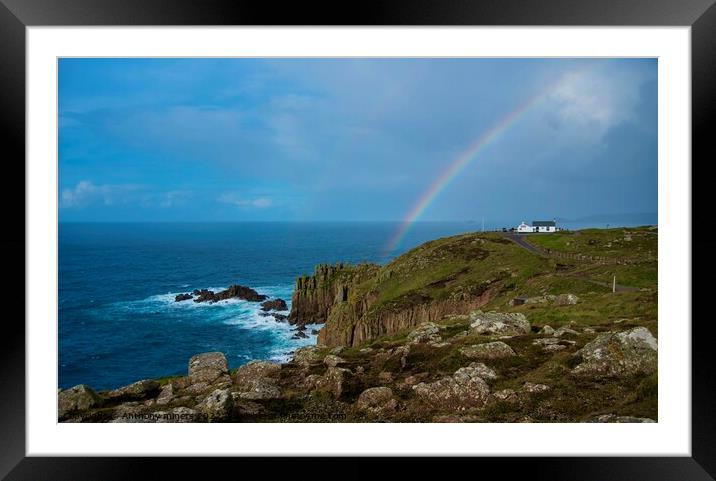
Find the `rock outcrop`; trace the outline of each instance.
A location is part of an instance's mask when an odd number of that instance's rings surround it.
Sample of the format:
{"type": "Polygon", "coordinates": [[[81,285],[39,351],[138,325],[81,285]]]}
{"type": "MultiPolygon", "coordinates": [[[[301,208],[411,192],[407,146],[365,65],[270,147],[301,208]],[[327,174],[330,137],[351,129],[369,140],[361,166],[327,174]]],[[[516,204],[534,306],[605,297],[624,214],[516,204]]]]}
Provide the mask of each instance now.
{"type": "Polygon", "coordinates": [[[640,326],[627,331],[601,334],[595,339],[586,345],[575,354],[576,358],[581,361],[572,371],[572,375],[580,377],[600,378],[607,377],[620,377],[639,374],[649,374],[657,371],[657,341],[648,329],[640,326]]]}
{"type": "Polygon", "coordinates": [[[291,303],[292,307],[288,319],[290,323],[299,325],[325,323],[334,305],[347,302],[351,296],[354,287],[378,273],[379,266],[372,264],[360,264],[355,266],[340,263],[335,265],[328,265],[322,264],[315,267],[313,275],[300,277],[296,279],[291,303]]]}
{"type": "Polygon", "coordinates": [[[458,350],[464,356],[471,359],[496,359],[514,356],[516,355],[515,351],[507,344],[501,341],[497,341],[480,344],[464,346],[458,350]]]}
{"type": "Polygon", "coordinates": [[[188,365],[188,380],[190,385],[201,386],[203,385],[207,386],[218,383],[231,383],[229,375],[227,362],[223,353],[219,352],[210,352],[196,355],[191,358],[188,365]]]}
{"type": "Polygon", "coordinates": [[[102,401],[95,391],[86,385],[80,384],[68,389],[62,390],[58,393],[58,414],[60,418],[64,418],[69,414],[79,411],[83,411],[94,407],[100,405],[102,401]]]}
{"type": "Polygon", "coordinates": [[[471,313],[469,318],[471,322],[470,327],[473,333],[484,335],[507,336],[523,335],[530,333],[530,324],[524,314],[520,313],[502,313],[493,311],[489,312],[484,312],[478,310],[471,313]]]}
{"type": "Polygon", "coordinates": [[[396,400],[391,389],[387,387],[374,387],[365,390],[361,393],[355,405],[357,409],[375,415],[379,415],[395,411],[397,404],[396,400]]]}
{"type": "Polygon", "coordinates": [[[278,299],[269,300],[262,302],[261,306],[261,310],[265,312],[272,311],[284,311],[288,309],[286,302],[282,299],[278,298],[278,299]]]}
{"type": "Polygon", "coordinates": [[[453,375],[431,383],[421,383],[412,387],[416,395],[434,408],[456,410],[463,410],[476,407],[482,407],[487,403],[490,391],[488,385],[480,376],[481,370],[477,368],[465,367],[458,369],[453,375]]]}
{"type": "Polygon", "coordinates": [[[282,393],[277,381],[280,375],[281,369],[281,364],[264,361],[252,361],[236,369],[234,376],[234,383],[238,393],[238,397],[242,399],[252,400],[263,399],[277,399],[281,397],[282,393]]]}
{"type": "Polygon", "coordinates": [[[122,387],[108,392],[107,396],[111,399],[126,400],[140,400],[155,396],[160,390],[160,383],[154,380],[141,380],[126,386],[122,387]]]}
{"type": "Polygon", "coordinates": [[[258,292],[251,288],[239,285],[232,285],[227,289],[216,293],[210,290],[204,289],[193,291],[194,301],[198,303],[205,302],[214,303],[222,300],[226,300],[235,298],[252,302],[260,302],[266,300],[267,296],[259,294],[258,292]]]}

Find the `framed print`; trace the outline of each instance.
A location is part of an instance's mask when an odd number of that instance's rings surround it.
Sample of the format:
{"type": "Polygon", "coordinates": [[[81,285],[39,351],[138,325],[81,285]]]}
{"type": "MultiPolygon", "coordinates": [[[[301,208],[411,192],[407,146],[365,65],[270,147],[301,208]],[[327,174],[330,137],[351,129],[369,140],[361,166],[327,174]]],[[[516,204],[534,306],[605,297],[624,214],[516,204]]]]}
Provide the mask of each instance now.
{"type": "MultiPolygon", "coordinates": [[[[708,227],[692,242],[692,218],[707,224],[706,200],[693,196],[693,159],[714,153],[707,130],[715,107],[716,8],[707,1],[660,5],[633,0],[612,6],[531,2],[437,6],[427,2],[393,2],[362,8],[349,18],[331,17],[316,6],[280,9],[249,2],[175,5],[69,1],[60,5],[2,0],[3,128],[11,179],[23,176],[25,208],[22,221],[14,189],[5,190],[11,221],[4,241],[25,282],[24,324],[7,329],[2,424],[8,440],[0,473],[10,479],[126,479],[137,465],[158,476],[174,456],[199,456],[184,469],[185,477],[204,473],[208,456],[237,457],[220,463],[266,463],[251,456],[460,456],[510,468],[519,479],[712,479],[714,452],[709,322],[693,321],[693,292],[709,283],[692,278],[692,257],[704,271],[710,266],[708,227]]],[[[354,476],[380,467],[371,461],[352,459],[354,476]]]]}

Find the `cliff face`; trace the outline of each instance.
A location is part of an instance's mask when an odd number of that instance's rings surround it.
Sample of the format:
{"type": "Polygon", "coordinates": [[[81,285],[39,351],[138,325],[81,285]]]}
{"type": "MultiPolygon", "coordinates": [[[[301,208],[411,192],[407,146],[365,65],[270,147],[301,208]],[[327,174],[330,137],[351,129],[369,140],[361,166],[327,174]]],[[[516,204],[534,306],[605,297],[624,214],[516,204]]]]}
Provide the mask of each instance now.
{"type": "Polygon", "coordinates": [[[372,264],[361,264],[354,266],[339,263],[335,265],[327,265],[323,264],[316,266],[313,275],[297,278],[292,296],[292,307],[289,317],[289,323],[299,325],[315,323],[325,323],[328,318],[333,306],[348,300],[349,294],[356,285],[373,276],[378,272],[379,266],[372,264]]]}
{"type": "Polygon", "coordinates": [[[292,324],[325,323],[318,336],[318,343],[330,346],[355,346],[384,335],[391,335],[424,322],[439,320],[449,314],[464,314],[484,306],[528,270],[530,274],[545,267],[546,261],[528,253],[501,237],[492,235],[467,234],[425,243],[384,266],[368,264],[353,266],[343,264],[317,266],[313,275],[297,279],[289,319],[292,324]]]}
{"type": "Polygon", "coordinates": [[[331,312],[324,328],[320,330],[317,343],[329,346],[357,346],[365,342],[384,335],[391,335],[403,330],[414,327],[424,322],[435,322],[449,315],[466,314],[483,306],[490,301],[494,290],[487,290],[481,294],[465,299],[427,300],[413,305],[395,309],[382,309],[373,307],[372,296],[368,296],[358,299],[353,302],[345,302],[335,305],[331,312]]]}

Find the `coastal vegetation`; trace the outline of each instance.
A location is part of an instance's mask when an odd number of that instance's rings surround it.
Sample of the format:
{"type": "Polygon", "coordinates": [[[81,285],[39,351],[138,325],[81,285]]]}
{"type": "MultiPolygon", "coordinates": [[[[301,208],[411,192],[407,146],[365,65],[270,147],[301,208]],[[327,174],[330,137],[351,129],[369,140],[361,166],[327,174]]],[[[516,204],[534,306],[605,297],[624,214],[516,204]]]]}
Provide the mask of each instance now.
{"type": "Polygon", "coordinates": [[[297,278],[287,321],[299,327],[322,322],[317,345],[300,348],[286,364],[254,361],[230,370],[223,353],[201,353],[189,360],[187,375],[142,381],[110,391],[95,392],[84,384],[58,393],[60,421],[325,422],[649,422],[658,420],[657,339],[658,335],[657,228],[644,228],[589,230],[531,235],[524,238],[535,250],[526,249],[501,233],[471,233],[429,241],[383,265],[367,264],[318,265],[312,274],[297,278]]]}

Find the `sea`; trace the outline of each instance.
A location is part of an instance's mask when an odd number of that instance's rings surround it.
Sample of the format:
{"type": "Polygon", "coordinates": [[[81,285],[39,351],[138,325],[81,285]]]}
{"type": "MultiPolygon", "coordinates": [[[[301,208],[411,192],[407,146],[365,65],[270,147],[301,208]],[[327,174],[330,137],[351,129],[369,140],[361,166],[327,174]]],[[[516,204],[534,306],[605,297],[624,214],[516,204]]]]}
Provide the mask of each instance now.
{"type": "MultiPolygon", "coordinates": [[[[253,223],[60,223],[58,230],[58,384],[61,389],[84,383],[97,390],[111,389],[143,379],[186,373],[189,358],[198,353],[218,350],[226,355],[230,369],[254,359],[284,361],[299,347],[315,343],[314,326],[308,325],[305,339],[295,339],[294,327],[271,316],[260,316],[260,304],[234,299],[214,303],[174,302],[177,294],[205,288],[217,291],[236,283],[248,286],[269,297],[285,299],[289,307],[295,277],[312,273],[316,263],[371,262],[383,264],[403,252],[428,240],[456,234],[482,230],[482,222],[415,222],[392,252],[386,252],[386,246],[400,224],[389,222],[282,222],[257,222],[253,223]]],[[[500,228],[501,224],[492,222],[486,229],[500,228]]]]}

